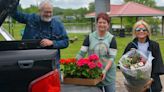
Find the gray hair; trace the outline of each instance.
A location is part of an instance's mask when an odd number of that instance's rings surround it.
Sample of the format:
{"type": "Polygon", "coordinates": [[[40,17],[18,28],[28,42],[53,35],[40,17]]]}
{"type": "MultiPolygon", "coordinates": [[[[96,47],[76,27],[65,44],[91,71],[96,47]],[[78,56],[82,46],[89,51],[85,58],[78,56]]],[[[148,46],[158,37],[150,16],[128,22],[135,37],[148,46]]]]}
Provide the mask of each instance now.
{"type": "Polygon", "coordinates": [[[39,5],[39,10],[40,10],[45,6],[43,5],[47,5],[46,4],[53,8],[53,6],[52,1],[48,0],[43,0],[39,5]]]}

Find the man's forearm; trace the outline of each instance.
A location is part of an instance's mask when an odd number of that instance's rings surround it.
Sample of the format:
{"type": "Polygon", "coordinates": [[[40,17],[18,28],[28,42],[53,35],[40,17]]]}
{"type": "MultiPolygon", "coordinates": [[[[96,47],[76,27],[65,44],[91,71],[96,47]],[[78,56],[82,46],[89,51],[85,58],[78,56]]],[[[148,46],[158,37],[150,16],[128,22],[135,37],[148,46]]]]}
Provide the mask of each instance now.
{"type": "Polygon", "coordinates": [[[62,40],[58,41],[54,40],[53,43],[54,48],[58,49],[62,49],[68,47],[69,45],[69,40],[67,39],[62,40]]]}

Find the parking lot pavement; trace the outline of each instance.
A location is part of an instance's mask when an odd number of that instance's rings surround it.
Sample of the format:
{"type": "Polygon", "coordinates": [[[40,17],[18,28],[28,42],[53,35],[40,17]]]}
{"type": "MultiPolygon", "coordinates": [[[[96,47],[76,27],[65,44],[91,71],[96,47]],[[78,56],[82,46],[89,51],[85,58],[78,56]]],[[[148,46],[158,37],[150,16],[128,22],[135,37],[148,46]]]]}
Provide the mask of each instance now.
{"type": "Polygon", "coordinates": [[[121,71],[118,70],[116,74],[116,92],[127,92],[126,88],[125,87],[123,82],[124,78],[124,77],[121,72],[121,71]]]}
{"type": "MultiPolygon", "coordinates": [[[[117,74],[116,77],[117,75],[116,80],[116,92],[127,92],[126,88],[125,87],[123,82],[124,78],[124,77],[121,72],[122,71],[117,70],[117,74]]],[[[164,92],[164,75],[160,76],[163,88],[162,92],[164,92]]]]}
{"type": "Polygon", "coordinates": [[[164,92],[164,75],[160,76],[163,88],[162,92],[164,92]]]}

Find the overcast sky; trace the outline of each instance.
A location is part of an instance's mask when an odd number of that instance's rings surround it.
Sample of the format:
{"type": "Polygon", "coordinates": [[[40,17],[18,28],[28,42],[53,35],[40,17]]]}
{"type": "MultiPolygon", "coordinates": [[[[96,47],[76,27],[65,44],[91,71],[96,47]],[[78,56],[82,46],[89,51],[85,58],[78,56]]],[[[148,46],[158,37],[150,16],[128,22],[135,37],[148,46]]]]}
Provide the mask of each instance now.
{"type": "MultiPolygon", "coordinates": [[[[66,8],[71,8],[76,9],[82,7],[87,7],[89,3],[95,1],[93,0],[52,0],[55,7],[66,8]]],[[[41,0],[20,0],[20,4],[21,4],[23,8],[29,7],[31,4],[35,5],[39,4],[40,1],[43,1],[41,0]]],[[[111,4],[119,4],[123,3],[123,0],[111,0],[111,4]]],[[[155,0],[158,6],[164,6],[164,0],[155,0]]]]}

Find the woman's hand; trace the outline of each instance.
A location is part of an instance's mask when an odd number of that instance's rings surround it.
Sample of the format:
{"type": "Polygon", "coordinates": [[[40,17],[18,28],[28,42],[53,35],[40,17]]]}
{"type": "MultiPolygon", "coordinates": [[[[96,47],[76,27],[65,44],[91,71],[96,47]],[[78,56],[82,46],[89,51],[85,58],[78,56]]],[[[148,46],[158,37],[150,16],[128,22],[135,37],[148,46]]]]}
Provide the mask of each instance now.
{"type": "Polygon", "coordinates": [[[144,92],[151,87],[152,84],[154,80],[152,78],[144,85],[143,92],[144,92]]]}
{"type": "Polygon", "coordinates": [[[102,58],[103,62],[106,62],[107,64],[102,72],[102,79],[103,81],[106,77],[106,74],[107,72],[110,68],[112,64],[112,61],[108,60],[104,58],[102,58]]]}
{"type": "Polygon", "coordinates": [[[106,77],[106,72],[108,72],[104,69],[102,72],[102,79],[103,81],[106,77]]]}

